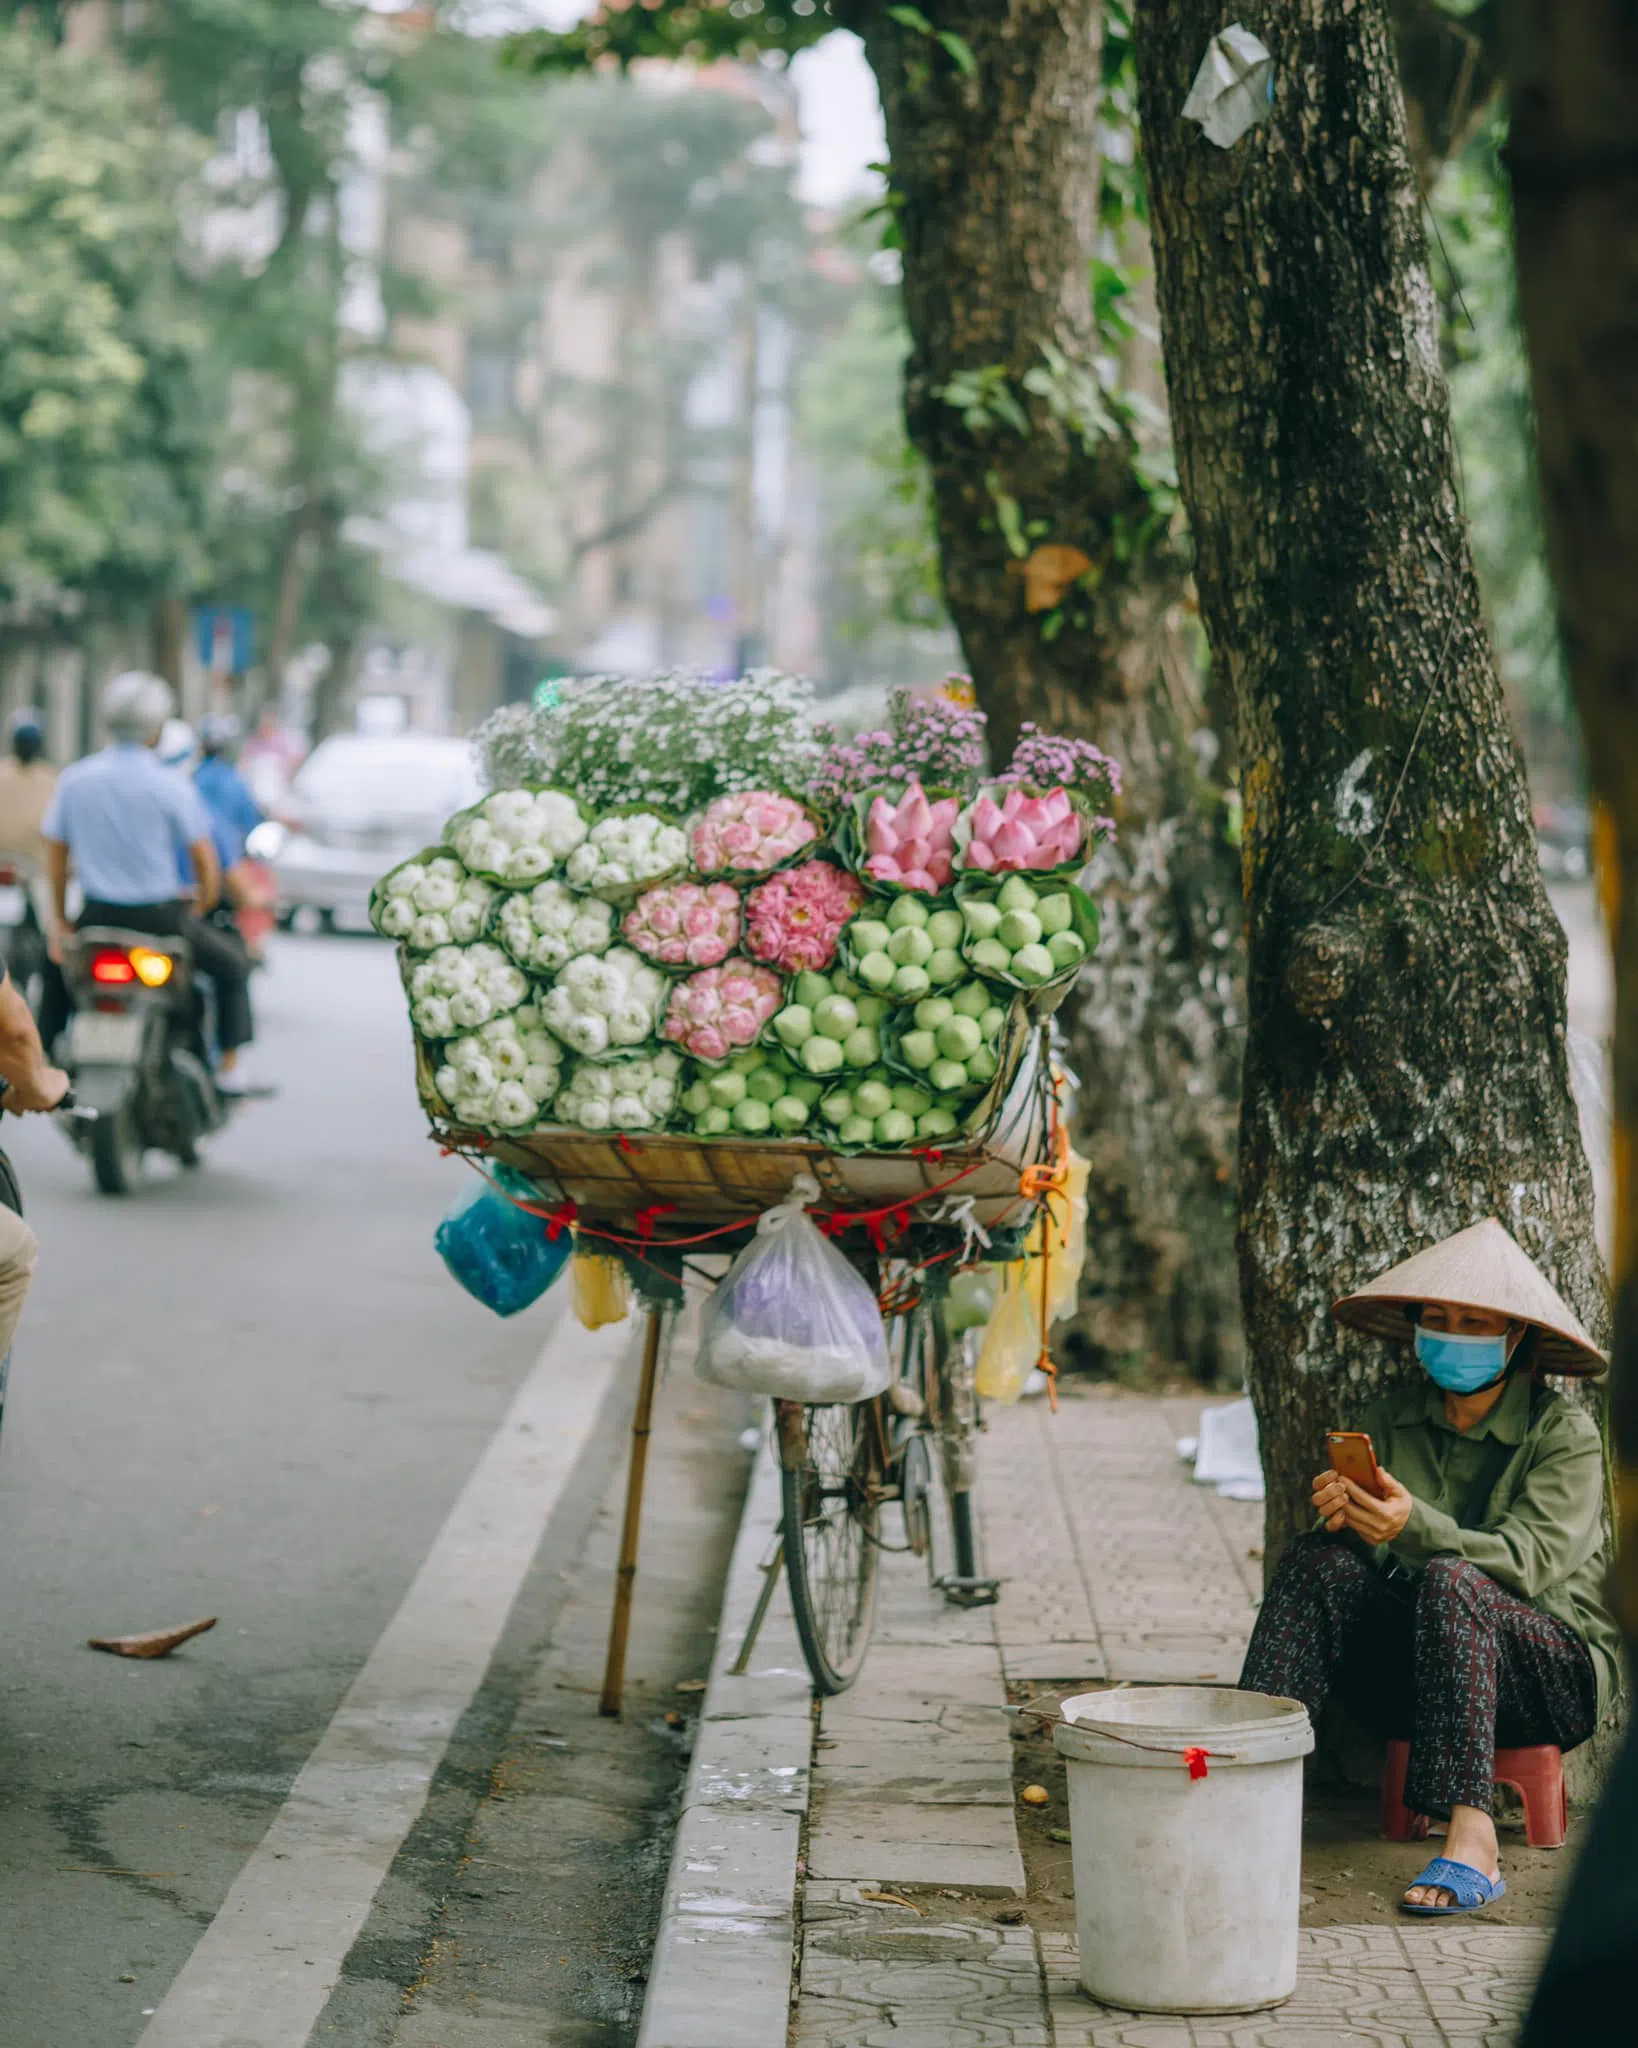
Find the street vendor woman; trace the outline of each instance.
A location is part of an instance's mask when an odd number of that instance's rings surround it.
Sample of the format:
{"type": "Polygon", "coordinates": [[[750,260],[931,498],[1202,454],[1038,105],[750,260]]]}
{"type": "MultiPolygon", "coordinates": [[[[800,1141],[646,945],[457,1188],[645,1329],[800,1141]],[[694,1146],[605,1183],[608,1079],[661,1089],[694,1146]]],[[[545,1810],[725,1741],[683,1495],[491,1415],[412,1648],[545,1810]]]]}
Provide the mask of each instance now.
{"type": "Polygon", "coordinates": [[[1504,1891],[1492,1813],[1495,1748],[1547,1744],[1567,1751],[1589,1738],[1616,1689],[1620,1634],[1603,1601],[1604,1461],[1594,1418],[1536,1376],[1598,1374],[1607,1362],[1561,1297],[1501,1225],[1491,1218],[1420,1253],[1333,1305],[1338,1323],[1414,1348],[1426,1378],[1375,1403],[1361,1422],[1376,1456],[1380,1494],[1327,1468],[1314,1479],[1313,1502],[1323,1526],[1293,1539],[1280,1559],[1258,1618],[1240,1680],[1241,1688],[1300,1699],[1314,1715],[1333,1690],[1380,1734],[1410,1739],[1406,1807],[1449,1823],[1444,1847],[1403,1894],[1403,1909],[1426,1916],[1475,1911],[1504,1891]]]}

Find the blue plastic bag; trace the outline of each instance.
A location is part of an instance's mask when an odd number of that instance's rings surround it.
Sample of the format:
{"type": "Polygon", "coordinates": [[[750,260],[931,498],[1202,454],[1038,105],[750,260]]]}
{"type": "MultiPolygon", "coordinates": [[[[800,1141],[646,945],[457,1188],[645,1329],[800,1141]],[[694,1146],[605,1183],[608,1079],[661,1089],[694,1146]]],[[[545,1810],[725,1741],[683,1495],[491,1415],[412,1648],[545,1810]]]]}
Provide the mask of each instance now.
{"type": "MultiPolygon", "coordinates": [[[[565,1227],[553,1241],[542,1218],[519,1208],[488,1184],[480,1182],[445,1215],[435,1232],[435,1246],[452,1277],[477,1300],[500,1316],[512,1316],[537,1301],[562,1271],[573,1250],[572,1233],[565,1227]]],[[[527,1200],[535,1197],[532,1185],[503,1166],[493,1168],[494,1179],[527,1200]]]]}

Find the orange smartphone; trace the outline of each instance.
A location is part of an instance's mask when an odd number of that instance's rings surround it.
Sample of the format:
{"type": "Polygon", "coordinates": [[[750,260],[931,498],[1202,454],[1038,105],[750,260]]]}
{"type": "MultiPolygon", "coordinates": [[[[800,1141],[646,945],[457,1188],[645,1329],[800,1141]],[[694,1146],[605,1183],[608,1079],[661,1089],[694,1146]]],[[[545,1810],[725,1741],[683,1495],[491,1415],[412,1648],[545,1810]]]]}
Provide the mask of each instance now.
{"type": "Polygon", "coordinates": [[[1356,1431],[1335,1431],[1327,1434],[1327,1448],[1332,1469],[1341,1476],[1351,1480],[1377,1498],[1385,1497],[1371,1439],[1368,1433],[1356,1431]]]}

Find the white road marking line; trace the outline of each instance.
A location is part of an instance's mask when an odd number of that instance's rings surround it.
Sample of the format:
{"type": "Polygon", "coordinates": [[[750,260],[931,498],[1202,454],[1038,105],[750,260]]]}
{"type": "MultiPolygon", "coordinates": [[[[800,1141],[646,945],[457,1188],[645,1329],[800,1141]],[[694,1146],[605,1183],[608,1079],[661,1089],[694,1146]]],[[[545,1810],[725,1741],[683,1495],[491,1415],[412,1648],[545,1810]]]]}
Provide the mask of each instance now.
{"type": "Polygon", "coordinates": [[[558,1503],[629,1346],[629,1323],[589,1337],[565,1308],[543,1352],[469,1479],[412,1584],[267,1831],[140,2038],[139,2048],[300,2048],[307,2043],[403,1840],[420,1813],[453,1731],[481,1683],[550,1516],[558,1503]]]}

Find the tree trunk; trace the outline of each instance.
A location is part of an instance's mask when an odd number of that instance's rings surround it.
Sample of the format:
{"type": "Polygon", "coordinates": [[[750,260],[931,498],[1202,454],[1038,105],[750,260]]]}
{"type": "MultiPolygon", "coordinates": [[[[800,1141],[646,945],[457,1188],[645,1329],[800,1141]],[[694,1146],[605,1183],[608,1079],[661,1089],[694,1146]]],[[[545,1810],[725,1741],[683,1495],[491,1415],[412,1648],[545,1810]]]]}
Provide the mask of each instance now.
{"type": "Polygon", "coordinates": [[[1592,1206],[1565,1054],[1565,942],[1540,880],[1522,761],[1508,726],[1455,488],[1448,402],[1385,0],[1268,0],[1253,19],[1277,66],[1271,114],[1226,152],[1180,115],[1197,65],[1222,20],[1216,0],[1146,0],[1137,18],[1140,101],[1174,432],[1209,640],[1235,703],[1245,802],[1243,861],[1250,930],[1250,1010],[1240,1138],[1240,1261],[1249,1365],[1269,1484],[1267,1559],[1307,1520],[1325,1427],[1356,1418],[1365,1398],[1413,1367],[1406,1354],[1334,1329],[1328,1303],[1349,1284],[1490,1213],[1509,1228],[1596,1332],[1607,1322],[1592,1206]]]}
{"type": "Polygon", "coordinates": [[[972,75],[947,47],[871,3],[844,12],[864,38],[886,114],[911,348],[905,379],[909,434],[930,464],[945,595],[988,722],[993,761],[1004,767],[1023,721],[1091,738],[1124,765],[1119,839],[1099,874],[1105,938],[1064,1017],[1082,1084],[1079,1142],[1092,1158],[1090,1248],[1080,1321],[1065,1348],[1082,1363],[1176,1362],[1208,1379],[1237,1372],[1240,1352],[1232,1241],[1233,1137],[1242,997],[1239,887],[1211,729],[1192,653],[1185,559],[1133,465],[1134,440],[1100,393],[1089,265],[1096,230],[1102,90],[1097,0],[953,0],[937,9],[938,27],[971,54],[972,75]],[[1084,576],[1039,610],[1024,559],[1052,546],[1081,551],[1084,576]]]}
{"type": "MultiPolygon", "coordinates": [[[[1522,318],[1531,360],[1544,524],[1595,803],[1601,884],[1615,955],[1614,1108],[1617,1210],[1614,1255],[1615,1316],[1611,1410],[1617,1465],[1616,1608],[1631,1646],[1638,1646],[1638,1211],[1633,1180],[1634,1135],[1638,1130],[1638,628],[1638,451],[1632,435],[1638,376],[1638,33],[1630,9],[1608,5],[1563,9],[1517,0],[1506,12],[1503,58],[1513,102],[1509,152],[1522,318]]],[[[1528,2048],[1572,2040],[1618,2039],[1631,2025],[1631,1959],[1638,1934],[1638,1900],[1632,1885],[1632,1840],[1638,1821],[1638,1749],[1629,1726],[1625,1748],[1589,1836],[1523,2037],[1528,2048]]]]}

